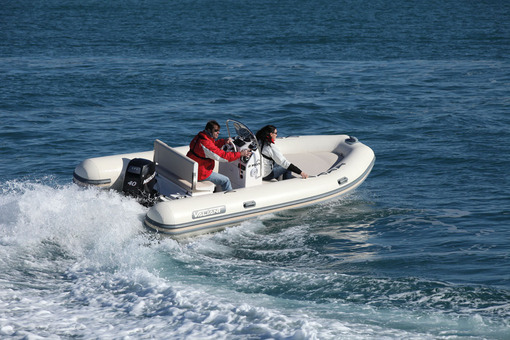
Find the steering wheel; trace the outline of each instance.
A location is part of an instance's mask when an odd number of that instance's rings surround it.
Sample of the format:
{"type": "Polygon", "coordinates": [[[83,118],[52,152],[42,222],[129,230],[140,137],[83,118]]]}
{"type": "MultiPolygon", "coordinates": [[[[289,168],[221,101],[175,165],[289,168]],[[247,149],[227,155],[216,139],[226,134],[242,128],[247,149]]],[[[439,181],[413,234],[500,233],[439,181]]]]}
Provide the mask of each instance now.
{"type": "Polygon", "coordinates": [[[221,149],[227,152],[237,152],[237,146],[233,143],[228,143],[227,141],[227,143],[223,145],[221,149]]]}

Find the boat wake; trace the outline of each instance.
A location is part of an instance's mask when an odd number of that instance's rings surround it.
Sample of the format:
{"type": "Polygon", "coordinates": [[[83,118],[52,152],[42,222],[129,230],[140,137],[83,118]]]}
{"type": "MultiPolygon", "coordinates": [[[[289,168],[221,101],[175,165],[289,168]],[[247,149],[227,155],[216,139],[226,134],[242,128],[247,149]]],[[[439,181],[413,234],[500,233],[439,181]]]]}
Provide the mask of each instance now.
{"type": "Polygon", "coordinates": [[[126,337],[153,338],[247,338],[336,339],[343,336],[351,339],[382,338],[434,339],[447,338],[449,329],[456,329],[474,337],[478,334],[493,334],[496,338],[509,330],[503,322],[509,314],[508,293],[492,289],[464,287],[413,278],[378,277],[362,269],[366,263],[382,261],[370,241],[374,235],[370,229],[382,213],[356,196],[307,208],[266,215],[220,232],[179,241],[167,237],[158,238],[143,228],[142,221],[147,209],[135,201],[114,191],[81,188],[74,185],[50,185],[39,182],[12,182],[3,184],[0,203],[0,335],[15,338],[42,336],[113,338],[126,337]],[[488,311],[477,299],[489,302],[492,309],[488,311]]]}

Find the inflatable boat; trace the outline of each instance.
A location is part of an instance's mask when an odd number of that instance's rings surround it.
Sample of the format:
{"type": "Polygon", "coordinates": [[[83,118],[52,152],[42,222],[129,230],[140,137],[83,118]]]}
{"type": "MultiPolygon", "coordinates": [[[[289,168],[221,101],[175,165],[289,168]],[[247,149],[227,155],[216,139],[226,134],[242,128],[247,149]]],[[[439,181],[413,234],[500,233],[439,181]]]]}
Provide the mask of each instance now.
{"type": "Polygon", "coordinates": [[[85,159],[74,169],[73,182],[85,186],[94,186],[121,191],[134,197],[149,208],[143,223],[148,229],[178,238],[221,230],[228,226],[237,224],[244,220],[286,209],[303,207],[342,196],[357,188],[368,176],[375,162],[375,155],[371,148],[348,135],[313,135],[277,138],[276,143],[287,159],[310,175],[307,179],[296,177],[285,180],[262,181],[262,156],[255,136],[247,126],[236,120],[227,120],[227,130],[234,143],[225,145],[236,152],[248,148],[253,151],[251,155],[232,162],[216,164],[216,171],[229,177],[234,190],[226,192],[218,191],[212,182],[204,181],[197,182],[198,164],[186,156],[190,146],[171,147],[159,139],[154,142],[154,150],[85,159]]]}

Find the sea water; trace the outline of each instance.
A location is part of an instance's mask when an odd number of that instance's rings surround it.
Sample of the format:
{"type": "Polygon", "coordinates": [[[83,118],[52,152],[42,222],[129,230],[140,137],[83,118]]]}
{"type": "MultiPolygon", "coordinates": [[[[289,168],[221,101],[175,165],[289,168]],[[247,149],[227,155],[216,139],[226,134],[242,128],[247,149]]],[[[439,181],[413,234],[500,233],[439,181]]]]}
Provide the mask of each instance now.
{"type": "Polygon", "coordinates": [[[354,1],[220,0],[30,1],[2,1],[0,15],[0,337],[18,339],[149,339],[510,339],[510,186],[508,177],[510,146],[510,3],[503,1],[354,1]],[[266,124],[277,125],[279,136],[348,133],[374,149],[377,159],[372,173],[358,190],[346,197],[307,208],[286,211],[243,222],[224,231],[179,242],[150,234],[141,224],[147,209],[119,193],[78,187],[72,183],[73,168],[86,157],[150,150],[157,137],[173,146],[186,145],[210,118],[222,123],[221,137],[227,137],[224,121],[229,118],[240,120],[255,130],[266,124]]]}

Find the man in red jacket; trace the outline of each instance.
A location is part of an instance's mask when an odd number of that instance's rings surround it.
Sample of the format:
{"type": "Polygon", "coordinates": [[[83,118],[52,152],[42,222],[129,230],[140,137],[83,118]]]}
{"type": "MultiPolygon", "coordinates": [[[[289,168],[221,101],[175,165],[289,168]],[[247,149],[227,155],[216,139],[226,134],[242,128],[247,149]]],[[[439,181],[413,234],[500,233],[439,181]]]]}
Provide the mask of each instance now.
{"type": "Polygon", "coordinates": [[[213,171],[215,165],[215,161],[224,162],[230,162],[238,159],[242,156],[249,156],[252,152],[247,149],[237,152],[228,152],[221,149],[222,146],[232,141],[228,139],[217,139],[220,132],[220,126],[216,121],[212,120],[206,124],[205,129],[197,134],[190,143],[190,149],[187,154],[188,157],[194,160],[198,163],[198,181],[210,181],[221,187],[223,191],[228,191],[232,190],[232,185],[228,177],[213,171]]]}

